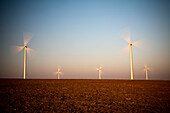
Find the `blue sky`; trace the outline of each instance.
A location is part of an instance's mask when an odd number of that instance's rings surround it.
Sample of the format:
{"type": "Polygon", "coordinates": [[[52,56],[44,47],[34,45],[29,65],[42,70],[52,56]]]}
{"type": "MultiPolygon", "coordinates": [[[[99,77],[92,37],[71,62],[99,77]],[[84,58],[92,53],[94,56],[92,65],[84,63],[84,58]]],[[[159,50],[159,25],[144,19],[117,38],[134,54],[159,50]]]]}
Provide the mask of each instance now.
{"type": "Polygon", "coordinates": [[[0,60],[0,78],[22,78],[23,74],[23,51],[22,51],[16,55],[11,55],[11,47],[17,45],[23,45],[23,32],[29,32],[35,35],[34,36],[28,46],[36,52],[28,54],[28,65],[27,69],[29,78],[56,78],[55,71],[57,71],[57,66],[61,66],[64,74],[61,78],[86,78],[93,79],[98,78],[98,72],[94,69],[100,65],[103,65],[103,69],[102,78],[109,79],[109,78],[114,79],[118,78],[121,79],[130,79],[130,71],[129,52],[122,49],[128,45],[119,34],[122,30],[130,29],[132,43],[133,41],[142,40],[141,44],[144,49],[133,47],[134,75],[135,79],[145,79],[145,73],[143,70],[145,64],[148,64],[152,69],[149,73],[150,79],[170,79],[170,59],[169,61],[170,55],[170,12],[169,1],[159,0],[114,0],[50,0],[52,1],[44,0],[28,0],[20,1],[18,0],[14,1],[1,1],[0,12],[1,17],[0,20],[0,49],[1,53],[0,60]]]}

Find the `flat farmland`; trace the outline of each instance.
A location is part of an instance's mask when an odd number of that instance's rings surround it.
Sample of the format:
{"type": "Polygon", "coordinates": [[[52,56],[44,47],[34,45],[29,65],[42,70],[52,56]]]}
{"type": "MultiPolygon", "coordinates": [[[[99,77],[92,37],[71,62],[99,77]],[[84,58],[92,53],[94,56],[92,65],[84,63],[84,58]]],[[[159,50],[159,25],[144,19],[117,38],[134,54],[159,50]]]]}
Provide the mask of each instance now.
{"type": "Polygon", "coordinates": [[[170,112],[170,81],[148,80],[149,81],[143,80],[93,80],[71,79],[63,79],[57,80],[51,79],[29,79],[25,80],[19,79],[0,79],[0,109],[1,113],[6,112],[66,112],[133,112],[131,113],[138,112],[136,113],[145,112],[161,112],[166,113],[170,112]]]}

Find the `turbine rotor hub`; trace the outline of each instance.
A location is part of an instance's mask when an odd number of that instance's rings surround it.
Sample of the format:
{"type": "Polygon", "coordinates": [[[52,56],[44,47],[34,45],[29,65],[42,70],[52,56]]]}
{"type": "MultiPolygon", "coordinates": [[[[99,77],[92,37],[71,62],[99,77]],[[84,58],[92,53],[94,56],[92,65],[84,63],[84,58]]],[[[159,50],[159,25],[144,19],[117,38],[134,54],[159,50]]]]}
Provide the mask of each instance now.
{"type": "Polygon", "coordinates": [[[130,43],[130,46],[132,46],[132,43],[130,43]]]}
{"type": "Polygon", "coordinates": [[[27,48],[27,46],[24,46],[24,48],[27,48]]]}

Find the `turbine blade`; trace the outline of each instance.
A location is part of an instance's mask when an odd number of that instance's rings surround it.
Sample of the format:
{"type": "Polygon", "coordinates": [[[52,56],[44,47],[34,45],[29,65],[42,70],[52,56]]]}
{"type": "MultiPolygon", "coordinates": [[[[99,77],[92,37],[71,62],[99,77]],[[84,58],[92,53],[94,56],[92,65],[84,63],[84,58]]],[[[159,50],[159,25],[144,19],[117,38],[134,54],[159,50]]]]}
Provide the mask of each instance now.
{"type": "Polygon", "coordinates": [[[63,75],[63,72],[60,72],[60,75],[63,75]]]}
{"type": "Polygon", "coordinates": [[[144,65],[145,68],[147,68],[147,65],[144,65]]]}
{"type": "Polygon", "coordinates": [[[29,43],[33,36],[34,35],[28,32],[24,32],[24,46],[25,46],[29,43]]]}
{"type": "Polygon", "coordinates": [[[130,34],[130,30],[126,28],[127,29],[122,30],[119,34],[121,38],[122,37],[126,42],[131,43],[130,34]]]}
{"type": "Polygon", "coordinates": [[[57,69],[59,73],[61,70],[61,66],[57,66],[59,67],[57,69]]]}
{"type": "Polygon", "coordinates": [[[13,56],[14,55],[15,55],[22,51],[24,48],[23,46],[12,46],[11,48],[13,56]]]}
{"type": "Polygon", "coordinates": [[[130,46],[129,45],[124,48],[125,51],[129,51],[130,50],[130,46]]]}
{"type": "Polygon", "coordinates": [[[151,71],[151,69],[152,68],[148,67],[148,70],[151,71]]]}
{"type": "Polygon", "coordinates": [[[126,46],[117,52],[117,54],[122,55],[122,54],[127,55],[129,55],[128,52],[129,54],[130,46],[128,45],[126,46]]]}
{"type": "Polygon", "coordinates": [[[27,48],[28,55],[29,54],[34,54],[35,52],[36,51],[30,48],[27,48]]]}
{"type": "Polygon", "coordinates": [[[61,68],[59,65],[58,67],[59,71],[61,68]]]}
{"type": "Polygon", "coordinates": [[[104,67],[102,65],[98,68],[102,69],[104,67]]]}
{"type": "Polygon", "coordinates": [[[58,72],[60,72],[60,68],[58,68],[58,72]]]}
{"type": "Polygon", "coordinates": [[[35,57],[36,51],[30,48],[27,48],[27,53],[29,60],[31,60],[35,57]]]}
{"type": "Polygon", "coordinates": [[[125,38],[123,39],[130,44],[131,42],[130,35],[125,38]]]}
{"type": "Polygon", "coordinates": [[[56,76],[56,72],[53,72],[52,75],[55,76],[56,76]]]}
{"type": "Polygon", "coordinates": [[[133,43],[132,44],[132,45],[142,49],[143,48],[142,43],[143,40],[138,40],[140,41],[137,41],[133,43]]]}

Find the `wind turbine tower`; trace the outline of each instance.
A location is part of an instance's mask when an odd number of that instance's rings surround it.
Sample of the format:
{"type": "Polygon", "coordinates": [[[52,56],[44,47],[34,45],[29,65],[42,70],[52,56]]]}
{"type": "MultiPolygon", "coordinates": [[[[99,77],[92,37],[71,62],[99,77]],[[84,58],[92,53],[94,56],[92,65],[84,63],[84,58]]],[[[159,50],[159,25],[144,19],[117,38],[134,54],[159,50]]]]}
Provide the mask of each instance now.
{"type": "Polygon", "coordinates": [[[56,73],[58,77],[58,79],[60,79],[60,75],[63,73],[59,70],[61,69],[59,67],[58,70],[56,73]]]}
{"type": "Polygon", "coordinates": [[[150,70],[150,68],[146,65],[145,64],[145,69],[144,69],[146,72],[146,80],[148,80],[148,70],[150,70]]]}
{"type": "Polygon", "coordinates": [[[132,43],[130,39],[130,32],[129,35],[127,37],[126,36],[124,40],[130,44],[125,48],[131,49],[130,50],[130,61],[131,75],[131,80],[135,79],[134,78],[134,74],[133,65],[133,60],[132,47],[133,46],[139,47],[139,41],[137,41],[132,43]]]}
{"type": "Polygon", "coordinates": [[[132,43],[130,43],[130,59],[131,71],[131,80],[133,80],[133,62],[132,49],[132,43]]]}
{"type": "Polygon", "coordinates": [[[28,44],[33,36],[34,35],[28,32],[24,32],[24,46],[13,46],[17,48],[16,51],[17,49],[17,53],[18,53],[24,49],[24,77],[22,78],[26,79],[27,75],[27,51],[31,51],[33,49],[29,48],[28,48],[27,44],[28,44]]]}
{"type": "Polygon", "coordinates": [[[99,68],[96,69],[99,71],[99,80],[101,80],[101,75],[102,69],[101,71],[102,67],[101,65],[99,68]]]}
{"type": "Polygon", "coordinates": [[[24,79],[26,79],[26,70],[27,72],[26,68],[27,64],[26,65],[27,61],[27,55],[26,57],[27,51],[27,46],[24,46],[24,79]]]}

